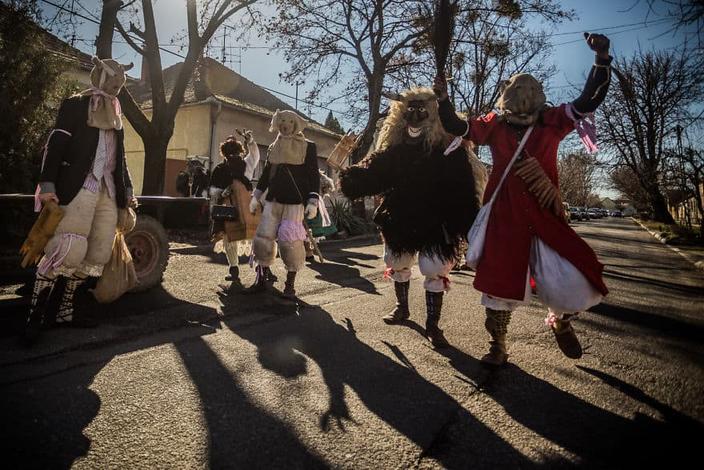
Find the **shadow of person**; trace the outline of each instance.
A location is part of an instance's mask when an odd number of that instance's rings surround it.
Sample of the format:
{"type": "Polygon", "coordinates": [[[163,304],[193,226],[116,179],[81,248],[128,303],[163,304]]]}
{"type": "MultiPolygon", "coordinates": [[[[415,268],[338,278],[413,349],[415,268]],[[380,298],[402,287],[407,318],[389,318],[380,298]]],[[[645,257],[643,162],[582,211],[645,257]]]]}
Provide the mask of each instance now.
{"type": "MultiPolygon", "coordinates": [[[[343,287],[354,288],[363,292],[380,295],[374,283],[360,274],[360,270],[356,268],[350,267],[359,264],[349,258],[341,257],[327,258],[325,263],[319,263],[315,262],[306,264],[310,269],[317,272],[316,278],[343,287]]],[[[374,255],[370,257],[376,258],[374,255]]]]}
{"type": "Polygon", "coordinates": [[[71,329],[49,330],[31,350],[21,346],[14,338],[0,338],[0,414],[3,424],[0,435],[3,448],[11,451],[12,460],[32,468],[70,468],[77,458],[87,455],[92,441],[83,433],[100,411],[102,399],[90,388],[96,377],[116,356],[177,341],[184,335],[179,327],[189,326],[187,334],[206,335],[214,332],[215,328],[202,324],[217,317],[216,309],[173,298],[164,289],[155,289],[152,296],[169,304],[177,313],[166,328],[166,332],[155,331],[153,315],[136,315],[128,306],[144,301],[148,292],[134,298],[119,301],[130,315],[105,312],[107,319],[89,334],[84,330],[71,329]]]}
{"type": "Polygon", "coordinates": [[[282,421],[264,410],[253,402],[238,383],[241,378],[230,372],[200,336],[176,343],[176,347],[180,354],[191,378],[198,390],[209,435],[209,468],[328,468],[323,460],[305,447],[295,435],[295,431],[282,421]]]}
{"type": "MultiPolygon", "coordinates": [[[[355,427],[364,426],[350,409],[345,397],[345,386],[349,387],[367,409],[408,439],[426,451],[431,449],[446,425],[460,415],[474,423],[473,434],[483,442],[491,441],[511,462],[527,464],[528,460],[486,426],[469,415],[455,399],[412,369],[403,365],[359,340],[354,332],[348,329],[348,322],[336,322],[326,310],[316,306],[304,306],[298,315],[290,315],[260,328],[224,321],[233,333],[257,346],[261,366],[287,379],[305,375],[308,368],[301,366],[301,359],[313,361],[320,370],[329,396],[327,409],[319,418],[321,431],[326,432],[334,424],[344,431],[350,424],[355,427]]],[[[387,347],[399,351],[395,344],[387,343],[387,347]]],[[[295,397],[291,397],[290,406],[296,406],[295,397]]]]}
{"type": "Polygon", "coordinates": [[[651,468],[660,464],[670,464],[684,452],[693,453],[693,449],[666,447],[668,427],[661,422],[642,414],[636,414],[635,419],[629,419],[584,400],[526,372],[511,363],[493,373],[480,389],[497,402],[512,419],[563,449],[578,457],[581,466],[618,468],[646,466],[651,468]]]}

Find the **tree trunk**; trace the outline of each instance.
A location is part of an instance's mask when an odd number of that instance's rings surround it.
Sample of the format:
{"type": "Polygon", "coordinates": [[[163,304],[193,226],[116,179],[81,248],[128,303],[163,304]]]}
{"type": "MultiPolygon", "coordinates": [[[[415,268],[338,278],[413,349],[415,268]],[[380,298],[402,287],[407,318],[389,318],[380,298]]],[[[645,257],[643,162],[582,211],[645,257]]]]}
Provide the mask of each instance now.
{"type": "Polygon", "coordinates": [[[376,125],[380,115],[379,109],[381,104],[381,95],[383,84],[383,70],[376,70],[373,75],[368,86],[369,107],[368,108],[369,116],[367,124],[362,134],[359,144],[352,154],[351,159],[351,163],[357,163],[366,155],[374,140],[374,135],[376,131],[376,125]]]}
{"type": "Polygon", "coordinates": [[[112,58],[112,51],[113,35],[117,13],[123,2],[120,0],[104,0],[102,9],[99,29],[99,33],[96,39],[96,54],[100,59],[112,58]]]}
{"type": "Polygon", "coordinates": [[[667,224],[674,224],[675,222],[667,207],[667,203],[658,186],[654,186],[650,191],[650,201],[653,212],[653,217],[655,221],[661,222],[667,224]]]}
{"type": "Polygon", "coordinates": [[[143,184],[142,195],[164,195],[165,166],[168,144],[170,139],[158,136],[153,138],[143,138],[145,151],[143,184]]]}

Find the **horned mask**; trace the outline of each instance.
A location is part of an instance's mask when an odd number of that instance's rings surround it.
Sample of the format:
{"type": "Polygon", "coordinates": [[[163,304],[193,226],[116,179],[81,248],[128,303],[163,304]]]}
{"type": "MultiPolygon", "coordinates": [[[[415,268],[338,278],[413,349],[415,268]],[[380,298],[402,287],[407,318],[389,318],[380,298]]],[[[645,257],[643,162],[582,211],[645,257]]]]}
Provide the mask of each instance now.
{"type": "Polygon", "coordinates": [[[507,122],[518,125],[527,126],[534,124],[537,120],[546,103],[546,98],[541,83],[531,75],[526,73],[521,73],[513,76],[502,84],[502,91],[496,103],[496,107],[507,122]]]}
{"type": "Polygon", "coordinates": [[[380,150],[402,142],[423,144],[429,147],[444,143],[449,138],[443,130],[438,116],[438,103],[433,91],[429,88],[413,88],[398,94],[384,94],[390,101],[390,111],[382,126],[377,146],[380,150]]]}
{"type": "Polygon", "coordinates": [[[126,80],[126,72],[133,67],[132,63],[123,65],[112,59],[100,59],[94,56],[92,60],[94,65],[90,75],[92,87],[80,93],[85,96],[91,96],[87,126],[107,130],[111,129],[118,130],[122,129],[121,111],[118,99],[116,97],[126,80]]]}

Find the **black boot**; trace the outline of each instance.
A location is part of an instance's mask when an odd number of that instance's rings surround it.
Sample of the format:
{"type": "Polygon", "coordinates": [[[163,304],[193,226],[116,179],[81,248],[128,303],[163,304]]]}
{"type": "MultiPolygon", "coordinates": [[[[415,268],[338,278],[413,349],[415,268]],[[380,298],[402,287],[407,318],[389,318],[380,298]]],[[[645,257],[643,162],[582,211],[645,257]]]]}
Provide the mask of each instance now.
{"type": "Polygon", "coordinates": [[[98,308],[97,303],[91,293],[88,291],[89,287],[85,278],[73,276],[67,280],[65,288],[56,318],[56,325],[61,327],[86,328],[93,328],[98,326],[97,322],[89,317],[98,308]]]}
{"type": "Polygon", "coordinates": [[[224,280],[228,281],[237,282],[239,281],[239,270],[238,266],[234,265],[236,266],[230,266],[229,269],[229,273],[224,280]]]}
{"type": "Polygon", "coordinates": [[[431,292],[426,290],[426,304],[427,308],[426,331],[426,336],[427,338],[435,348],[445,348],[450,345],[444,336],[443,332],[438,326],[441,313],[444,292],[431,292]]]}
{"type": "Polygon", "coordinates": [[[269,277],[270,270],[268,267],[264,267],[258,264],[255,269],[256,275],[254,284],[244,289],[242,293],[247,295],[250,294],[254,294],[263,292],[267,290],[267,286],[270,282],[269,277]]]}
{"type": "Polygon", "coordinates": [[[408,304],[408,298],[410,282],[398,282],[394,281],[394,286],[397,302],[396,307],[388,314],[381,318],[386,324],[395,324],[408,319],[410,315],[408,304]]]}
{"type": "Polygon", "coordinates": [[[57,280],[47,278],[39,274],[37,274],[32,293],[31,304],[28,314],[23,335],[24,342],[29,346],[35,343],[39,336],[47,315],[46,314],[50,295],[57,280]]]}
{"type": "Polygon", "coordinates": [[[282,297],[291,300],[296,300],[295,287],[294,289],[296,274],[298,274],[294,271],[288,271],[283,292],[282,293],[282,297]]]}

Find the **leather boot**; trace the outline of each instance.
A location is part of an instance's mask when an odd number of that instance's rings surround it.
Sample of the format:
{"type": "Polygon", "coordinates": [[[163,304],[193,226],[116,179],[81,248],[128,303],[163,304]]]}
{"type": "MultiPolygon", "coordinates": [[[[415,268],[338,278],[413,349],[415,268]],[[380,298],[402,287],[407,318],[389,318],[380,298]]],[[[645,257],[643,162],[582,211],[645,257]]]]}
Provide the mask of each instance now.
{"type": "Polygon", "coordinates": [[[37,273],[34,284],[31,299],[31,305],[28,314],[23,335],[23,340],[28,347],[36,342],[39,337],[41,330],[46,318],[46,312],[52,290],[57,280],[47,278],[37,273]]]}
{"type": "Polygon", "coordinates": [[[486,308],[486,314],[485,327],[491,336],[489,352],[481,358],[480,362],[484,365],[492,367],[497,367],[507,363],[508,356],[506,342],[507,327],[510,321],[511,312],[494,310],[486,308]]]}
{"type": "Polygon", "coordinates": [[[224,280],[228,281],[237,282],[239,281],[239,270],[238,266],[234,265],[236,266],[230,266],[229,269],[229,273],[224,280]]]}
{"type": "Polygon", "coordinates": [[[98,325],[96,321],[92,320],[89,316],[97,305],[93,297],[88,291],[88,286],[85,278],[73,276],[67,279],[65,288],[56,318],[56,325],[78,328],[93,328],[98,325]]]}
{"type": "Polygon", "coordinates": [[[427,309],[426,330],[426,336],[427,338],[435,348],[445,348],[450,345],[444,336],[443,332],[438,326],[442,308],[443,298],[444,292],[431,292],[426,290],[426,305],[427,309]]]}
{"type": "Polygon", "coordinates": [[[256,275],[254,284],[246,288],[241,292],[244,294],[254,294],[263,292],[267,290],[267,286],[270,282],[268,275],[270,272],[269,268],[259,265],[257,265],[255,269],[256,275]]]}
{"type": "Polygon", "coordinates": [[[296,274],[298,274],[294,271],[287,271],[287,277],[285,283],[283,292],[282,292],[281,296],[289,300],[295,300],[296,298],[295,287],[294,289],[296,274]]]}
{"type": "Polygon", "coordinates": [[[394,287],[397,300],[396,307],[388,314],[382,317],[383,321],[388,324],[394,324],[408,319],[410,315],[408,304],[408,298],[410,282],[398,282],[394,281],[394,287]]]}

